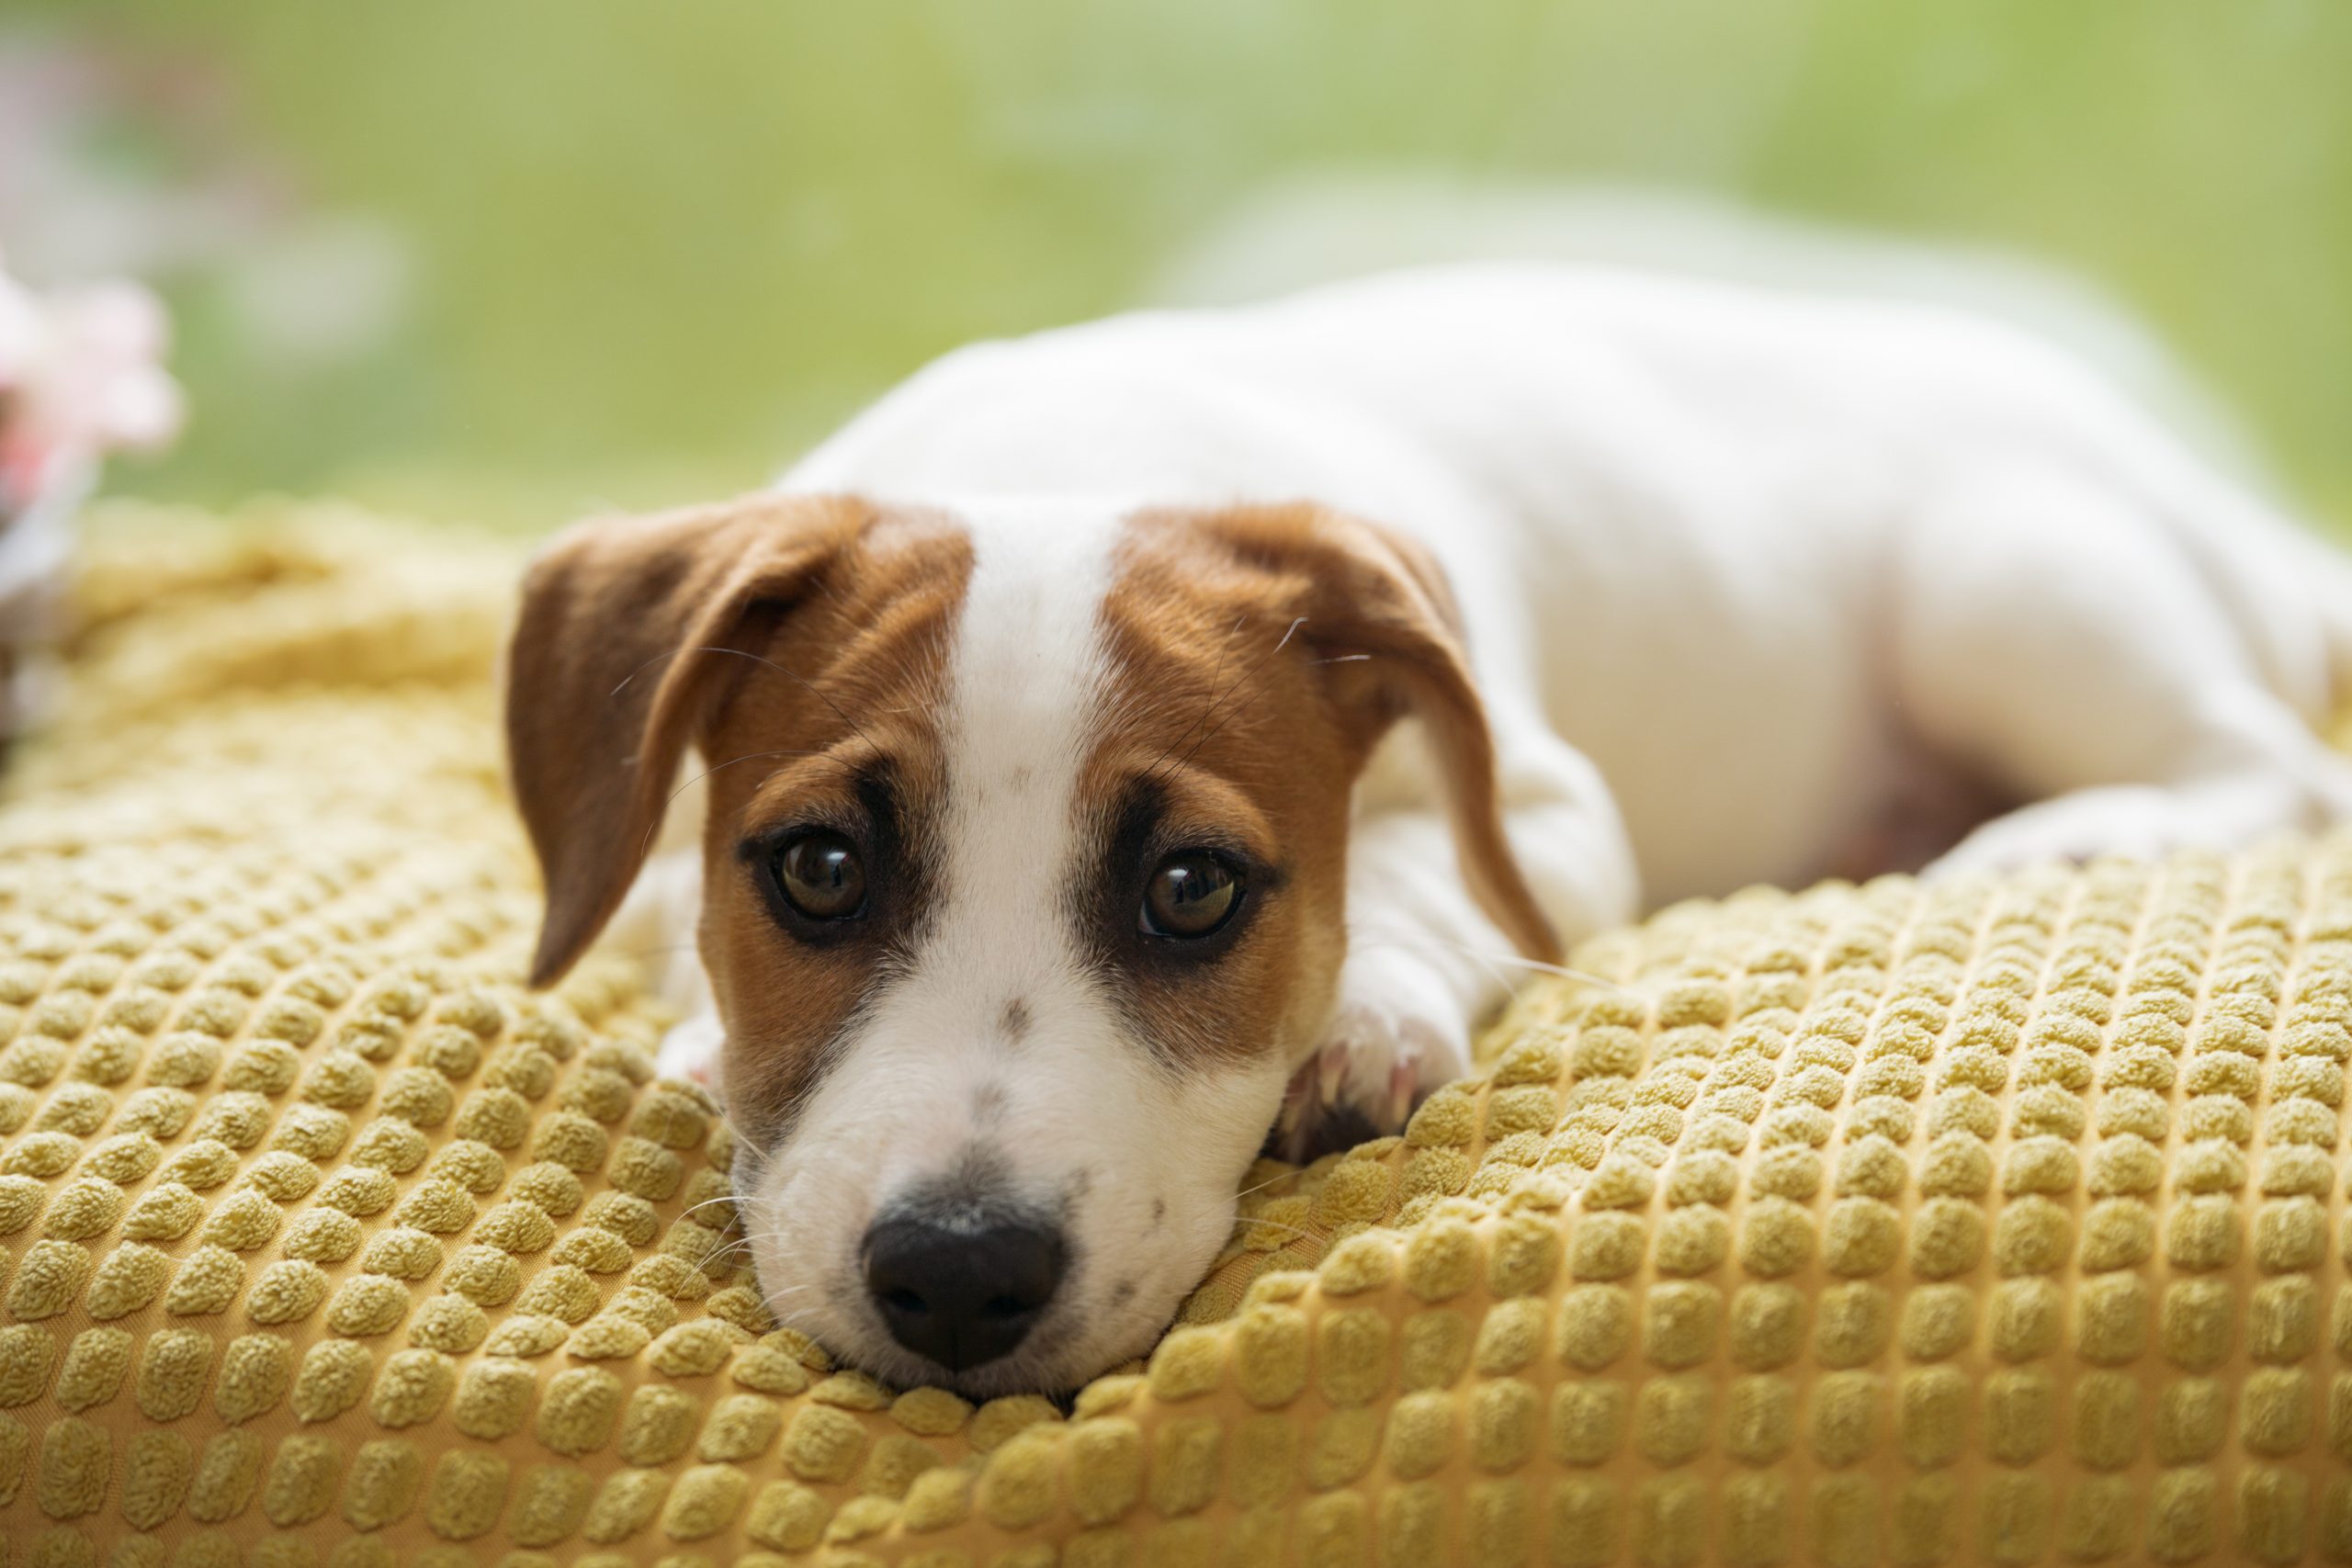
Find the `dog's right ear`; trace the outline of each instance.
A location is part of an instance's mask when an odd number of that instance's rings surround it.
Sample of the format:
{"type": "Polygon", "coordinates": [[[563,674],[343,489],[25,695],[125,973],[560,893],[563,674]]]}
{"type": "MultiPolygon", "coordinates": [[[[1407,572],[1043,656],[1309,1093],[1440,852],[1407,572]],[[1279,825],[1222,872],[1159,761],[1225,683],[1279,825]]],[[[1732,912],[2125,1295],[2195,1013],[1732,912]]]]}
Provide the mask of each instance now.
{"type": "Polygon", "coordinates": [[[852,500],[764,495],[662,514],[590,521],[561,535],[540,553],[526,574],[507,664],[505,715],[510,779],[543,874],[547,908],[529,978],[537,987],[561,977],[617,909],[640,866],[670,795],[684,749],[749,661],[727,656],[764,610],[797,601],[864,525],[867,509],[852,500]]]}

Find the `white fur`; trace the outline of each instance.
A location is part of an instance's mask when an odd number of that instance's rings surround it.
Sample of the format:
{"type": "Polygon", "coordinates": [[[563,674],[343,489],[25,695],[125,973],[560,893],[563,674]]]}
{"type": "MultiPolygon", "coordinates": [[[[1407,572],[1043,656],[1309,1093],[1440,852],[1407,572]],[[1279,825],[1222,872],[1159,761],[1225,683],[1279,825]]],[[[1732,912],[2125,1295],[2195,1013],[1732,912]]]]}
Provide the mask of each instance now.
{"type": "MultiPolygon", "coordinates": [[[[2351,667],[2352,595],[2342,569],[2072,362],[2010,329],[1918,305],[1850,302],[1595,268],[1477,266],[1398,274],[1235,311],[1145,314],[950,355],[854,422],[786,478],[786,488],[944,502],[974,520],[980,557],[957,652],[955,874],[939,940],[872,1019],[758,1191],[754,1219],[785,1229],[759,1256],[770,1287],[837,1270],[865,1205],[960,1140],[973,1084],[999,1073],[1019,1097],[1003,1144],[1038,1183],[1089,1162],[1116,1167],[1125,1192],[1182,1186],[1200,1205],[1182,1241],[1146,1235],[1125,1198],[1090,1200],[1074,1293],[1003,1377],[1093,1370],[1158,1323],[1098,1321],[1102,1280],[1144,1270],[1160,1316],[1222,1231],[1231,1175],[1274,1104],[1272,1082],[1177,1091],[1134,1055],[1101,1049],[1119,1025],[1042,914],[1065,873],[1069,775],[1095,680],[1089,632],[1110,513],[1067,500],[1115,492],[1164,503],[1314,499],[1418,536],[1452,576],[1498,746],[1510,833],[1541,901],[1570,940],[1674,898],[1819,875],[1860,826],[1895,806],[1924,754],[2046,802],[1984,828],[1952,854],[1951,870],[2116,847],[2142,852],[2334,820],[2352,807],[2352,775],[2311,733],[2351,667]],[[1036,1043],[1008,1053],[986,1032],[1011,987],[1036,999],[1036,1043]]],[[[1462,892],[1427,773],[1403,741],[1385,750],[1359,795],[1349,924],[1359,953],[1343,974],[1328,1092],[1372,1108],[1466,1068],[1467,1029],[1513,976],[1505,942],[1462,892]]],[[[778,1303],[888,1367],[891,1354],[846,1287],[778,1303]]]]}
{"type": "MultiPolygon", "coordinates": [[[[2342,771],[2308,733],[2331,699],[2352,609],[2343,570],[2075,364],[2010,327],[1917,304],[1857,302],[1600,268],[1470,265],[1395,274],[1237,310],[1147,313],[949,355],[848,427],[786,478],[793,488],[1046,497],[1110,490],[1169,502],[1313,498],[1416,535],[1445,564],[1464,609],[1516,813],[1544,897],[1571,936],[1677,897],[1815,875],[1923,739],[2037,797],[2108,783],[2177,784],[2186,771],[2250,770],[2299,781],[2282,820],[2325,815],[2342,771]]],[[[1411,779],[1385,790],[1394,808],[1427,808],[1411,779]]]]}

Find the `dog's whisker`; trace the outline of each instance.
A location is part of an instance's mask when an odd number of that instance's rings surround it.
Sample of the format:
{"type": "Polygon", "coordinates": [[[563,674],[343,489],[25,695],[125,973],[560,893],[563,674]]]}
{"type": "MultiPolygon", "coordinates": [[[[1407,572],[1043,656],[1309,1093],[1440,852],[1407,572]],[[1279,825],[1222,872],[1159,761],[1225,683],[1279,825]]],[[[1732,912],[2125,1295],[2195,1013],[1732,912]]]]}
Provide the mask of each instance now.
{"type": "MultiPolygon", "coordinates": [[[[769,1234],[758,1236],[747,1237],[730,1244],[705,1260],[703,1267],[707,1269],[713,1263],[729,1260],[735,1257],[751,1254],[755,1242],[786,1239],[778,1235],[769,1234]]],[[[802,1285],[788,1288],[786,1292],[812,1288],[802,1285]]]]}
{"type": "Polygon", "coordinates": [[[669,807],[688,790],[717,773],[743,761],[768,758],[819,755],[820,753],[805,749],[792,749],[750,753],[731,759],[708,769],[680,784],[664,800],[662,809],[649,827],[639,851],[639,860],[643,859],[662,828],[669,807]]]}
{"type": "Polygon", "coordinates": [[[1622,984],[1592,972],[1537,960],[1509,953],[1480,952],[1473,953],[1487,963],[1527,970],[1557,977],[1574,980],[1618,995],[1632,995],[1630,989],[1622,984]]]}
{"type": "MultiPolygon", "coordinates": [[[[733,1241],[702,1260],[707,1270],[715,1262],[729,1262],[741,1256],[751,1256],[751,1241],[733,1241]]],[[[786,1296],[792,1291],[806,1291],[810,1286],[790,1286],[790,1291],[782,1291],[786,1296]]]]}
{"type": "Polygon", "coordinates": [[[1430,933],[1417,939],[1382,931],[1351,938],[1351,947],[1358,948],[1386,946],[1404,951],[1424,950],[1433,946],[1444,947],[1487,964],[1519,968],[1574,980],[1619,995],[1633,994],[1625,985],[1592,972],[1528,958],[1519,954],[1479,948],[1430,933]]]}
{"type": "Polygon", "coordinates": [[[1208,685],[1210,695],[1201,713],[1184,731],[1162,751],[1147,772],[1147,777],[1156,774],[1159,767],[1177,748],[1186,743],[1214,712],[1223,694],[1220,688],[1222,673],[1235,640],[1249,618],[1246,612],[1238,617],[1220,644],[1218,658],[1213,669],[1208,685]]]}
{"type": "MultiPolygon", "coordinates": [[[[1187,1229],[1204,1220],[1225,1220],[1227,1238],[1238,1234],[1244,1226],[1265,1225],[1295,1231],[1302,1235],[1310,1233],[1277,1222],[1241,1215],[1236,1204],[1213,1204],[1194,1211],[1184,1225],[1187,1229]]],[[[1253,1192],[1261,1189],[1251,1188],[1250,1191],[1253,1192]]]]}
{"type": "Polygon", "coordinates": [[[870,746],[874,743],[858,724],[824,691],[802,675],[773,660],[750,651],[718,645],[689,645],[664,652],[646,660],[631,671],[608,694],[608,699],[616,697],[639,675],[655,664],[690,653],[722,653],[745,658],[785,675],[800,685],[821,702],[854,733],[870,746]]]}
{"type": "MultiPolygon", "coordinates": [[[[1254,663],[1228,687],[1227,696],[1250,682],[1264,666],[1280,654],[1308,617],[1300,615],[1291,622],[1274,647],[1254,663]]],[[[1176,764],[1180,769],[1187,764],[1236,717],[1254,705],[1258,694],[1250,696],[1219,720],[1195,741],[1176,764]]],[[[1225,700],[1221,695],[1211,706],[1211,713],[1225,700]]]]}
{"type": "Polygon", "coordinates": [[[673,943],[616,951],[616,955],[624,958],[636,960],[675,952],[695,950],[699,944],[691,941],[673,943]]]}

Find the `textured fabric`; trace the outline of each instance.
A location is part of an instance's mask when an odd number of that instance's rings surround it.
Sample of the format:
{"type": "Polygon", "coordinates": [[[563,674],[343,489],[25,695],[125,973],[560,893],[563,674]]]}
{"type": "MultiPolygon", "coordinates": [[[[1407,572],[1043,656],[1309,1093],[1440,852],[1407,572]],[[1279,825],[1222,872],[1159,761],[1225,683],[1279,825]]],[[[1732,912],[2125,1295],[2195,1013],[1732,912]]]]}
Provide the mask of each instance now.
{"type": "Polygon", "coordinates": [[[695,1089],[653,1079],[654,1016],[626,954],[600,958],[547,996],[517,985],[537,909],[498,777],[488,673],[514,568],[510,552],[303,516],[260,534],[118,536],[92,571],[70,722],[19,766],[0,817],[0,1517],[12,1562],[218,1565],[794,1561],[971,1565],[2242,1562],[2352,1558],[2352,1317],[2337,1166],[2352,998],[2352,845],[2305,846],[1934,888],[1896,879],[1679,907],[1577,955],[1604,983],[1540,983],[1487,1036],[1486,1077],[1440,1093],[1394,1138],[1297,1172],[1255,1169],[1235,1241],[1155,1356],[1056,1405],[878,1388],[763,1315],[725,1193],[730,1135],[695,1089]]]}

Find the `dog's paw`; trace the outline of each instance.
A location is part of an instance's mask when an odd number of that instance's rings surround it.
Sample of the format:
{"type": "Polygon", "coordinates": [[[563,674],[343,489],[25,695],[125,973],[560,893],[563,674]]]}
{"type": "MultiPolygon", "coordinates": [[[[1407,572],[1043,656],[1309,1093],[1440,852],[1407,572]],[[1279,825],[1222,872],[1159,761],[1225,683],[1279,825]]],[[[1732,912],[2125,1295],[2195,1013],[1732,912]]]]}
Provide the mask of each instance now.
{"type": "Polygon", "coordinates": [[[1283,1157],[1300,1161],[1359,1141],[1401,1131],[1418,1100],[1434,1088],[1467,1074],[1471,1065],[1468,1024],[1448,986],[1415,961],[1385,951],[1349,960],[1343,971],[1338,1005],[1324,1043],[1293,1078],[1279,1134],[1283,1157]]]}
{"type": "Polygon", "coordinates": [[[716,1012],[696,1013],[672,1028],[664,1036],[655,1056],[656,1074],[698,1084],[716,1092],[719,1089],[718,1069],[725,1032],[716,1012]]]}
{"type": "Polygon", "coordinates": [[[1980,874],[2000,874],[2044,863],[2078,863],[2109,853],[2136,858],[2155,858],[2168,846],[2158,822],[2150,812],[2121,801],[2103,813],[2075,809],[2076,802],[2045,803],[1998,818],[1978,828],[1925,868],[1924,876],[1936,879],[1980,874]]]}
{"type": "Polygon", "coordinates": [[[2039,864],[2079,864],[2109,856],[2153,863],[2184,848],[2231,847],[2253,830],[2241,823],[2237,802],[2225,795],[2209,802],[2193,794],[2150,785],[2117,785],[2082,791],[2031,804],[1982,824],[1922,873],[1930,879],[2014,871],[2039,864]]]}

